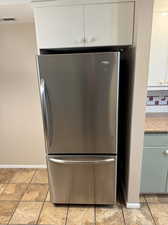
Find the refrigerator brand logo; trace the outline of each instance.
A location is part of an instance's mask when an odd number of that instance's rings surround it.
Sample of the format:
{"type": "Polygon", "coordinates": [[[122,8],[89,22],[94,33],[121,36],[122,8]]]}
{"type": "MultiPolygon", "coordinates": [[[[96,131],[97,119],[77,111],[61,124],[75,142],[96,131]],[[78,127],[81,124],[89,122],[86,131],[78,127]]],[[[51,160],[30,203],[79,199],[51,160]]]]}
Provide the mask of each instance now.
{"type": "Polygon", "coordinates": [[[100,62],[105,65],[111,64],[110,63],[110,62],[105,60],[100,62]]]}

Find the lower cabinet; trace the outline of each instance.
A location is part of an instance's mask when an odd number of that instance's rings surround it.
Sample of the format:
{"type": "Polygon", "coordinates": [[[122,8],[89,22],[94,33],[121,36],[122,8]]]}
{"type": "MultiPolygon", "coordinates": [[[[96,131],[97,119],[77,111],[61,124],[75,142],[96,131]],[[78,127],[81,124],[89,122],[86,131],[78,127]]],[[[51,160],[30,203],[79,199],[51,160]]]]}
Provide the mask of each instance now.
{"type": "Polygon", "coordinates": [[[168,155],[166,155],[166,152],[168,148],[167,149],[163,147],[152,148],[146,147],[148,148],[144,148],[143,159],[142,166],[141,189],[141,193],[163,193],[167,192],[168,178],[168,155]]]}

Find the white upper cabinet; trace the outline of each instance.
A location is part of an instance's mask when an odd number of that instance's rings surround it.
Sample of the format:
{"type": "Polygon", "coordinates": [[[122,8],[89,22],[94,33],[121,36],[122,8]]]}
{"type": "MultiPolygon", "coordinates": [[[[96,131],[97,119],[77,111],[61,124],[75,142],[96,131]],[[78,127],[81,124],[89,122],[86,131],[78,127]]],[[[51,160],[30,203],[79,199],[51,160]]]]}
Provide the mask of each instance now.
{"type": "Polygon", "coordinates": [[[134,7],[134,3],[132,2],[123,2],[121,3],[101,4],[85,6],[85,33],[86,45],[89,46],[96,46],[117,45],[130,45],[132,44],[133,32],[133,21],[134,7]]]}
{"type": "Polygon", "coordinates": [[[72,6],[74,7],[68,6],[58,6],[60,7],[54,6],[49,6],[47,7],[39,7],[35,8],[35,16],[36,30],[38,46],[41,49],[59,48],[74,47],[74,46],[79,47],[84,46],[84,33],[83,14],[83,10],[84,10],[82,6],[72,6]]]}
{"type": "Polygon", "coordinates": [[[150,60],[149,67],[148,86],[155,87],[159,86],[161,87],[168,86],[168,16],[166,13],[162,12],[155,12],[153,16],[152,36],[151,41],[150,60]]]}
{"type": "Polygon", "coordinates": [[[50,1],[50,3],[45,2],[39,3],[33,6],[34,10],[37,38],[38,46],[39,49],[64,48],[72,47],[97,46],[127,45],[132,44],[133,34],[134,3],[133,1],[115,2],[109,0],[109,3],[102,1],[102,5],[98,0],[93,3],[89,5],[87,0],[86,3],[80,4],[80,1],[78,4],[66,5],[56,5],[62,1],[50,1]]]}

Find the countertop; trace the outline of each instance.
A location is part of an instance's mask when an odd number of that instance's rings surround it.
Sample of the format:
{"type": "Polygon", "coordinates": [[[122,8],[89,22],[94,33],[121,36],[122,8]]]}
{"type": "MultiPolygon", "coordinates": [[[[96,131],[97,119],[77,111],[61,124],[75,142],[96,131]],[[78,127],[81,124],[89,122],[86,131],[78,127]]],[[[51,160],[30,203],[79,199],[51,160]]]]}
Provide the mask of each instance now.
{"type": "Polygon", "coordinates": [[[168,115],[164,115],[154,116],[153,115],[151,116],[147,115],[149,116],[146,116],[145,121],[145,133],[168,133],[168,115]]]}

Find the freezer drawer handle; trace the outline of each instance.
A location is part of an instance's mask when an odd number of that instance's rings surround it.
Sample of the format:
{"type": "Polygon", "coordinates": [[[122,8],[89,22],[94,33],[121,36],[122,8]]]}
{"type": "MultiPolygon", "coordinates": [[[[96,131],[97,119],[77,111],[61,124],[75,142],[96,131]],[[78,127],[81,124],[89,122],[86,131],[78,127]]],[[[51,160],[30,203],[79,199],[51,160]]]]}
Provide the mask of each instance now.
{"type": "Polygon", "coordinates": [[[49,158],[49,161],[54,163],[61,164],[97,164],[104,163],[113,162],[116,160],[113,158],[100,159],[90,160],[69,160],[54,158],[49,158]]]}

